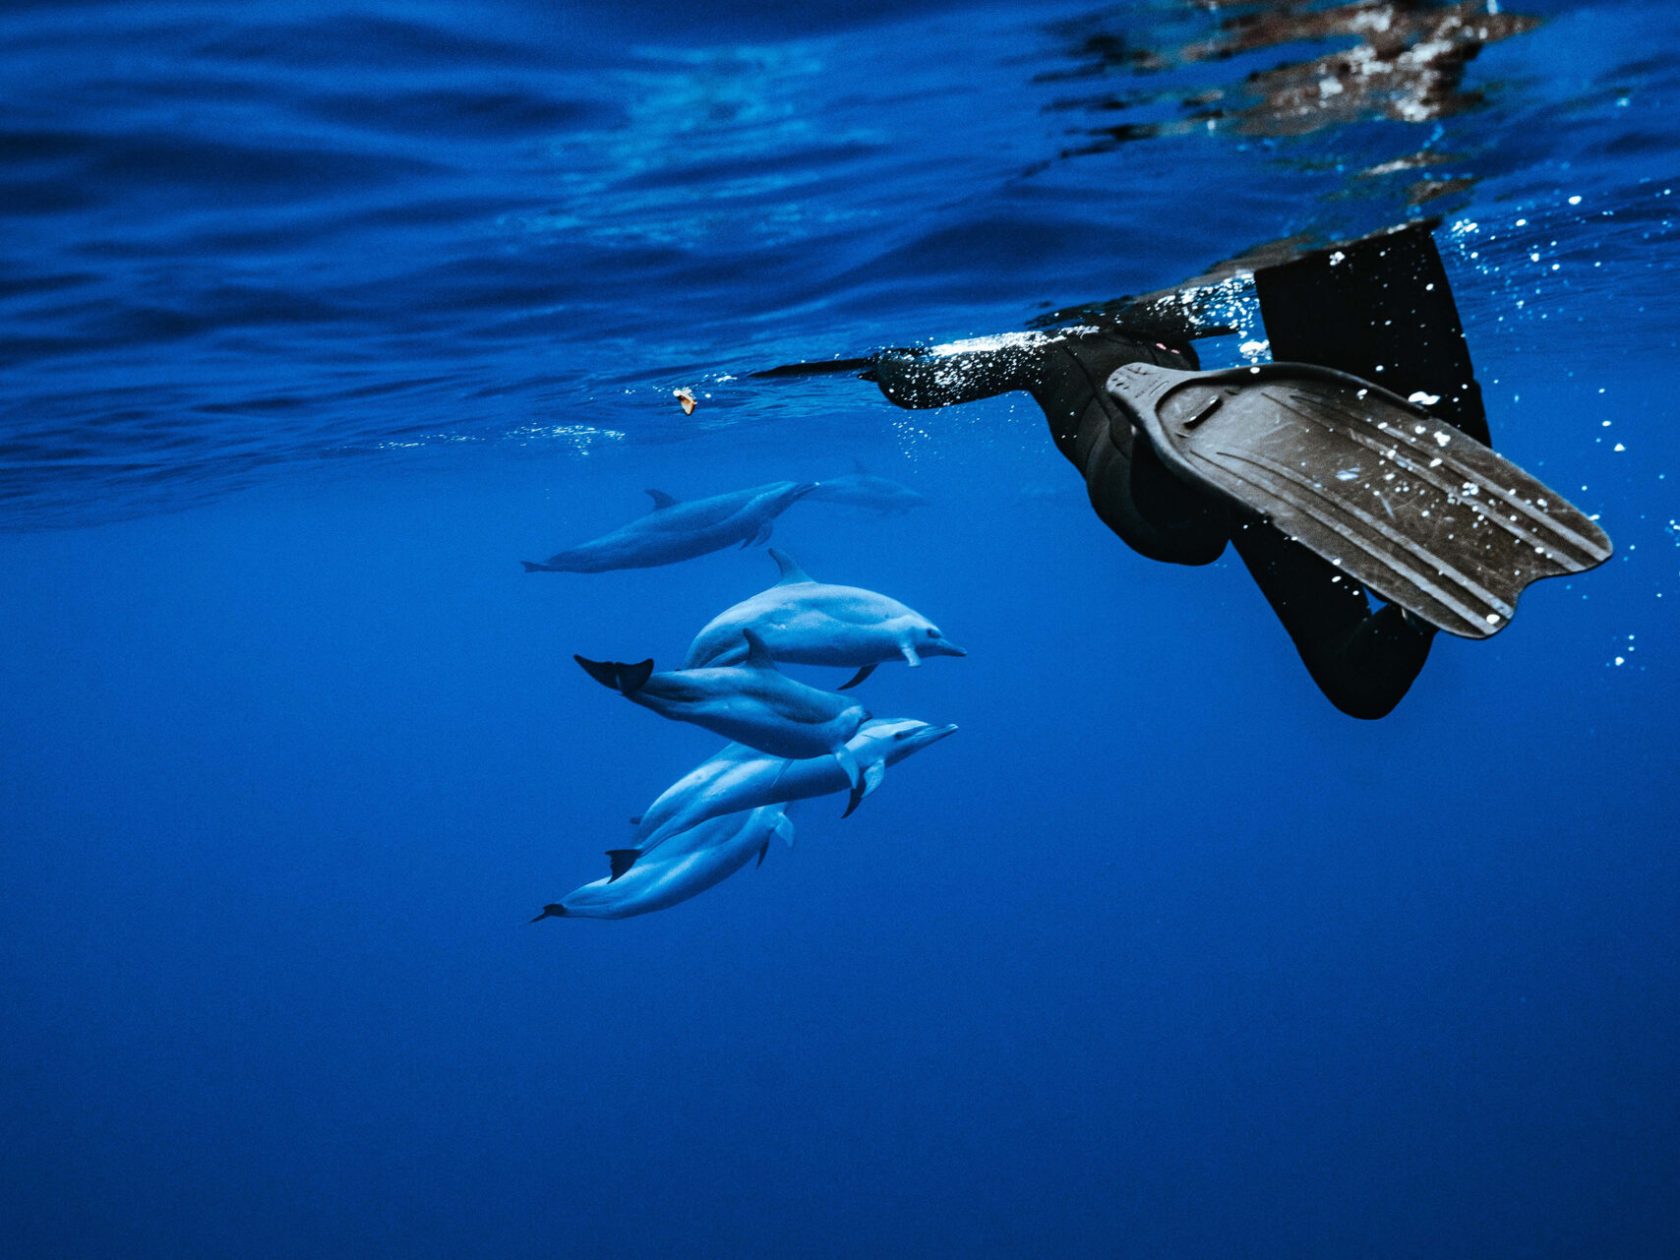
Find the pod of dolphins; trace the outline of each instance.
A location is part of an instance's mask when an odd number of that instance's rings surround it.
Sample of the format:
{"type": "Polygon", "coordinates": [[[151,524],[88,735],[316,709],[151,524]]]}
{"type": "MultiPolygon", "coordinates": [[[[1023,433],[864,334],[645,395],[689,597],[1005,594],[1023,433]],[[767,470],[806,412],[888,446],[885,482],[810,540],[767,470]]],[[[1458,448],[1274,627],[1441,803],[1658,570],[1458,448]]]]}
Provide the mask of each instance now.
{"type": "MultiPolygon", "coordinates": [[[[846,818],[882,783],[886,768],[953,733],[957,727],[901,718],[880,719],[845,694],[883,664],[900,660],[915,668],[925,657],[966,655],[934,623],[896,599],[862,588],[817,582],[784,553],[769,549],[779,573],[774,585],[720,613],[693,640],[681,668],[656,672],[652,659],[633,664],[573,657],[594,680],[663,717],[699,726],[733,741],[660,794],[638,818],[629,845],[608,850],[609,874],[544,907],[532,922],[552,917],[626,918],[675,905],[713,886],[754,859],[761,864],[775,836],[792,845],[791,803],[821,795],[847,793],[846,818]],[[856,671],[837,691],[827,691],[787,676],[781,664],[823,665],[856,671]]],[[[654,510],[638,521],[537,563],[523,562],[528,572],[591,572],[671,563],[737,543],[744,547],[768,540],[775,518],[801,498],[818,497],[881,511],[902,511],[922,501],[911,490],[861,471],[826,483],[774,483],[685,503],[653,490],[654,510]]]]}

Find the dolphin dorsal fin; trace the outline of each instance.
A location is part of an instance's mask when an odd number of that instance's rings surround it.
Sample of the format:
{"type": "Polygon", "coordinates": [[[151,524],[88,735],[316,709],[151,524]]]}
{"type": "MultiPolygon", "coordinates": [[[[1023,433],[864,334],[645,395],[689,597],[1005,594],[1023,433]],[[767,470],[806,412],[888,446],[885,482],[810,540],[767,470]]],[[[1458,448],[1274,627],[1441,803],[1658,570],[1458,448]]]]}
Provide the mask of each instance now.
{"type": "Polygon", "coordinates": [[[742,629],[742,635],[748,647],[747,655],[743,663],[746,667],[775,670],[776,666],[767,646],[757,632],[749,628],[742,629]]]}
{"type": "Polygon", "coordinates": [[[769,554],[778,567],[779,577],[776,586],[801,583],[810,583],[814,581],[794,560],[785,553],[775,548],[769,548],[769,554]]]}
{"type": "Polygon", "coordinates": [[[653,501],[653,511],[657,511],[674,506],[679,502],[676,498],[661,490],[654,488],[649,488],[644,491],[653,501]]]}

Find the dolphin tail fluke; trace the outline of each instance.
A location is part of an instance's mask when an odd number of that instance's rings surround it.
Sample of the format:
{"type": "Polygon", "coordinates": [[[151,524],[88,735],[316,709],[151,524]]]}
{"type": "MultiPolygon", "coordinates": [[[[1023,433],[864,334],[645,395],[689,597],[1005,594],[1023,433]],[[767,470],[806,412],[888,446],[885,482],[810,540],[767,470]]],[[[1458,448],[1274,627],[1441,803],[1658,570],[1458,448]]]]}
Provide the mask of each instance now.
{"type": "Polygon", "coordinates": [[[549,917],[566,917],[568,913],[563,904],[555,903],[543,906],[543,912],[528,922],[534,923],[539,922],[549,917]]]}
{"type": "Polygon", "coordinates": [[[854,786],[851,792],[847,807],[842,816],[843,819],[850,816],[867,796],[871,794],[883,781],[885,768],[884,763],[876,762],[867,767],[863,772],[860,782],[854,786]]]}
{"type": "Polygon", "coordinates": [[[593,678],[602,685],[628,696],[641,690],[653,673],[653,659],[634,664],[594,661],[574,653],[574,660],[593,678]]]}
{"type": "Polygon", "coordinates": [[[594,661],[574,653],[574,660],[596,681],[611,689],[618,689],[618,682],[620,666],[616,663],[594,661]]]}
{"type": "Polygon", "coordinates": [[[609,883],[615,881],[629,871],[643,852],[637,849],[613,849],[606,851],[610,865],[609,883]]]}
{"type": "Polygon", "coordinates": [[[859,669],[849,680],[841,685],[838,690],[843,691],[856,687],[869,678],[876,668],[877,664],[868,664],[859,669]]]}

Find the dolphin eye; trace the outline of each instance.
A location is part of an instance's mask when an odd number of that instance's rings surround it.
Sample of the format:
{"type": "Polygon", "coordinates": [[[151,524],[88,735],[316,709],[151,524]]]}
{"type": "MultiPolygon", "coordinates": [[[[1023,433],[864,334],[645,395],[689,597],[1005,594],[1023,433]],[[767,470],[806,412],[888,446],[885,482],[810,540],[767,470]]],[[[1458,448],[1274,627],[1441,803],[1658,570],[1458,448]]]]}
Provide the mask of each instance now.
{"type": "Polygon", "coordinates": [[[904,740],[913,733],[911,730],[901,730],[893,734],[892,738],[896,741],[904,740]]]}
{"type": "Polygon", "coordinates": [[[937,628],[930,627],[927,631],[927,636],[930,638],[939,638],[939,632],[937,628]]]}

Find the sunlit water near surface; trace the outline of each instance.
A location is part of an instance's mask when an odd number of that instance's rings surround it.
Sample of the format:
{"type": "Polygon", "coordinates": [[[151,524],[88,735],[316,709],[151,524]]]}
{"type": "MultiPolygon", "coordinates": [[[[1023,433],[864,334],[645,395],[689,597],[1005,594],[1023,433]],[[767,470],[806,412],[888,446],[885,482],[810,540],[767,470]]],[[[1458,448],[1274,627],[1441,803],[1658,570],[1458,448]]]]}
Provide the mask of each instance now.
{"type": "MultiPolygon", "coordinates": [[[[1156,3],[1118,6],[716,7],[11,5],[0,22],[0,874],[6,1014],[0,1028],[0,1253],[37,1257],[604,1255],[1671,1256],[1680,1251],[1680,864],[1675,860],[1680,446],[1675,409],[1678,21],[1667,3],[1293,6],[1156,3]],[[1501,449],[1600,518],[1618,549],[1602,570],[1535,586],[1512,627],[1486,643],[1444,641],[1394,716],[1356,724],[1323,702],[1235,558],[1195,571],[1145,563],[1105,532],[1025,398],[908,414],[849,374],[757,379],[759,369],[1000,332],[1210,274],[1259,248],[1305,248],[1422,216],[1437,230],[1501,449]],[[876,713],[960,724],[842,822],[838,797],[795,807],[800,843],[682,907],[623,924],[524,920],[599,873],[634,815],[720,741],[625,705],[586,679],[569,655],[677,663],[698,627],[775,576],[760,548],[640,572],[525,576],[518,566],[642,513],[646,486],[683,496],[850,471],[857,460],[930,500],[895,518],[802,502],[775,536],[815,577],[885,590],[933,616],[971,655],[881,670],[860,690],[876,713]]],[[[1239,277],[1210,294],[1209,364],[1264,355],[1252,293],[1239,277]]]]}

